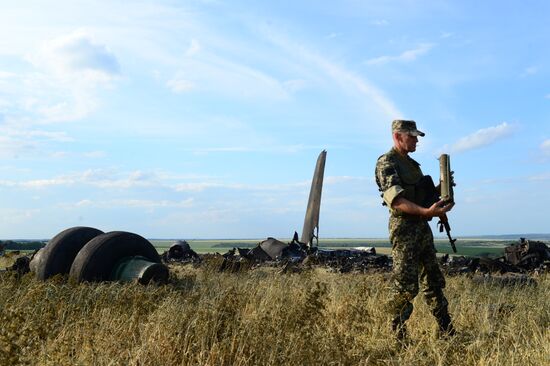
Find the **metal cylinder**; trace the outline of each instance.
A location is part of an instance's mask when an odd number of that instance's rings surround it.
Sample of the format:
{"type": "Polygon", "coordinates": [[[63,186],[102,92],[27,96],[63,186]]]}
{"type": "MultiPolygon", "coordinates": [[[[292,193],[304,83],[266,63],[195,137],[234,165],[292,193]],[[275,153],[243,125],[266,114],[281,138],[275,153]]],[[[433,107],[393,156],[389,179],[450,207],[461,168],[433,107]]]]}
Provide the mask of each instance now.
{"type": "Polygon", "coordinates": [[[441,199],[450,202],[454,202],[454,195],[453,193],[452,182],[450,164],[450,156],[447,154],[442,154],[439,159],[440,165],[440,190],[441,188],[440,195],[441,199]]]}
{"type": "Polygon", "coordinates": [[[133,257],[127,257],[122,259],[114,268],[110,279],[117,281],[130,282],[136,281],[142,284],[147,284],[152,281],[160,283],[164,283],[168,281],[169,272],[167,267],[161,263],[152,262],[146,258],[141,256],[137,256],[133,257]]]}

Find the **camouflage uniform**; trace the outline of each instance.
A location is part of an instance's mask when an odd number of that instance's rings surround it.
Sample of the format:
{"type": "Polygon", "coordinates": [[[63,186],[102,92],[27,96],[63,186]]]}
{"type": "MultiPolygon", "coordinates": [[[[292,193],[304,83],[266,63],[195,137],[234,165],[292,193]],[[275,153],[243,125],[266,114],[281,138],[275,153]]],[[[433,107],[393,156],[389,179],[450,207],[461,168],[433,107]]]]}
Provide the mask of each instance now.
{"type": "Polygon", "coordinates": [[[389,236],[392,247],[393,264],[392,297],[390,304],[392,315],[392,328],[398,332],[398,338],[403,337],[405,332],[404,323],[410,316],[413,310],[412,302],[419,290],[419,276],[421,282],[425,299],[431,311],[436,318],[441,330],[449,332],[452,326],[448,312],[448,303],[443,293],[445,285],[445,280],[437,262],[432,233],[427,219],[423,217],[407,214],[396,209],[391,208],[391,204],[398,195],[414,202],[422,192],[415,191],[415,184],[423,175],[419,164],[411,158],[400,154],[393,147],[389,152],[383,155],[378,159],[375,173],[376,181],[383,198],[384,204],[390,208],[389,231],[389,236]]]}

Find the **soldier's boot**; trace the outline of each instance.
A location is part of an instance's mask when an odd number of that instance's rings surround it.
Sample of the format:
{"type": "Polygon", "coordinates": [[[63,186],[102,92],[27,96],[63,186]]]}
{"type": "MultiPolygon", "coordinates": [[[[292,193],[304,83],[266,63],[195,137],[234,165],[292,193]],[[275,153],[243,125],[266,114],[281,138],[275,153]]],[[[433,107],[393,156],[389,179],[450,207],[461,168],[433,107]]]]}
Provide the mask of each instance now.
{"type": "Polygon", "coordinates": [[[398,320],[393,320],[392,323],[392,329],[395,339],[399,342],[404,342],[408,339],[406,327],[404,323],[398,320]]]}
{"type": "Polygon", "coordinates": [[[438,336],[441,338],[445,338],[452,337],[456,335],[456,331],[453,325],[449,314],[447,313],[446,313],[441,316],[437,318],[438,328],[439,326],[438,332],[438,336]]]}

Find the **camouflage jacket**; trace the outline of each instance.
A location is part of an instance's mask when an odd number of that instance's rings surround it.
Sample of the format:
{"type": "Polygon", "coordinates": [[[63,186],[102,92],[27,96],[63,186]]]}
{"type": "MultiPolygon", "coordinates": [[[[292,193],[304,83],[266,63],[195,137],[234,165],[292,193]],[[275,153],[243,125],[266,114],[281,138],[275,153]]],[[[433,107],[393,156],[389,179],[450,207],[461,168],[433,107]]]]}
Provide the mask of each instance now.
{"type": "Polygon", "coordinates": [[[383,199],[383,205],[387,205],[393,215],[398,216],[402,214],[399,210],[392,209],[391,205],[396,197],[401,196],[416,203],[418,194],[416,186],[422,178],[423,174],[420,168],[420,164],[408,156],[404,156],[400,154],[393,147],[389,152],[379,157],[376,165],[375,174],[375,178],[383,199]]]}

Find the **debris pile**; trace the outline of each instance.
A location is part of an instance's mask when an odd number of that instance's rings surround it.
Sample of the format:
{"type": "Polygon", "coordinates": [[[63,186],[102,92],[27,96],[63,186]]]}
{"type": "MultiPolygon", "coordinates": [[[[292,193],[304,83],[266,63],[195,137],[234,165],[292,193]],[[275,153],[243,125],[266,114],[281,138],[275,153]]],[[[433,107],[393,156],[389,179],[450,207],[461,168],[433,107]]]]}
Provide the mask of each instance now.
{"type": "MultiPolygon", "coordinates": [[[[287,244],[273,238],[269,238],[261,242],[253,249],[234,248],[223,255],[223,261],[220,270],[239,270],[245,268],[254,268],[258,266],[277,266],[287,269],[291,263],[294,269],[306,266],[323,266],[336,273],[347,273],[352,272],[361,273],[381,271],[390,271],[392,267],[392,260],[389,256],[377,254],[375,248],[336,249],[332,250],[315,247],[309,247],[298,241],[296,235],[292,242],[287,244]]],[[[504,255],[499,258],[454,256],[446,255],[440,258],[440,263],[445,273],[450,275],[468,273],[494,274],[513,273],[522,274],[536,272],[544,272],[550,270],[550,250],[547,244],[537,241],[531,241],[521,238],[519,243],[514,243],[504,248],[504,255]]]]}
{"type": "Polygon", "coordinates": [[[524,270],[535,270],[542,266],[546,266],[547,269],[550,264],[550,249],[547,244],[539,241],[530,241],[520,237],[520,242],[509,246],[505,248],[505,258],[508,263],[524,270]]]}
{"type": "Polygon", "coordinates": [[[171,245],[170,248],[161,255],[162,260],[166,263],[174,262],[185,263],[193,263],[200,262],[201,258],[190,246],[187,241],[183,240],[178,240],[171,245]]]}
{"type": "Polygon", "coordinates": [[[306,258],[308,264],[318,264],[328,268],[333,272],[340,273],[345,273],[354,272],[363,273],[377,271],[389,271],[392,267],[392,262],[391,258],[385,255],[377,255],[374,248],[369,248],[369,250],[353,249],[324,250],[318,249],[306,258]]]}
{"type": "Polygon", "coordinates": [[[479,272],[484,273],[517,273],[540,272],[547,272],[550,268],[550,249],[547,244],[539,241],[531,241],[521,237],[519,243],[514,243],[504,248],[504,255],[496,258],[484,257],[453,257],[446,255],[441,258],[441,264],[447,274],[453,274],[479,272]]]}
{"type": "Polygon", "coordinates": [[[223,255],[224,260],[219,270],[236,270],[242,268],[244,263],[246,268],[252,268],[260,266],[269,266],[282,267],[284,272],[291,267],[296,270],[303,266],[320,266],[328,268],[333,272],[339,273],[358,272],[362,273],[374,270],[390,271],[392,263],[391,258],[385,255],[377,255],[374,247],[366,247],[351,249],[321,249],[317,247],[310,247],[299,241],[296,234],[289,244],[270,237],[260,243],[252,249],[242,248],[233,248],[223,255]]]}

